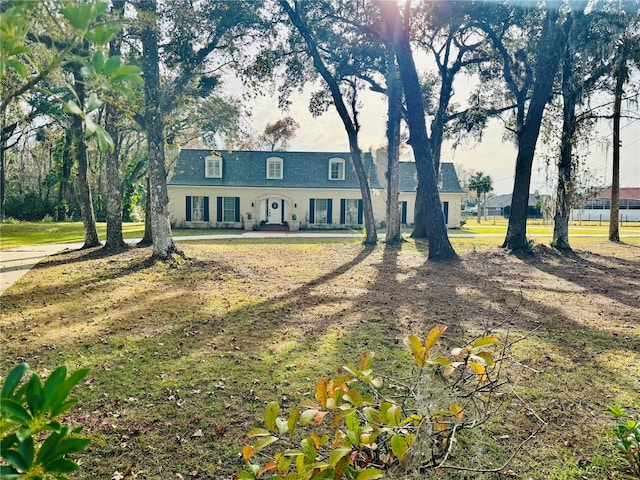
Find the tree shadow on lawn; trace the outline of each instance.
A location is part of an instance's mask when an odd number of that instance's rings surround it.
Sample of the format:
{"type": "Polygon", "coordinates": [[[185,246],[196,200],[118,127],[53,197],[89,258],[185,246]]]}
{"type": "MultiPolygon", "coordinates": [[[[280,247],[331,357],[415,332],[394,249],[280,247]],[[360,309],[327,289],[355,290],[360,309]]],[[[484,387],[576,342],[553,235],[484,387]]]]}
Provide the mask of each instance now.
{"type": "Polygon", "coordinates": [[[532,267],[554,276],[560,277],[571,283],[579,286],[589,293],[601,294],[635,309],[640,308],[640,261],[615,257],[596,253],[577,250],[571,250],[564,252],[542,245],[537,245],[534,255],[527,254],[517,255],[521,260],[532,267]]]}

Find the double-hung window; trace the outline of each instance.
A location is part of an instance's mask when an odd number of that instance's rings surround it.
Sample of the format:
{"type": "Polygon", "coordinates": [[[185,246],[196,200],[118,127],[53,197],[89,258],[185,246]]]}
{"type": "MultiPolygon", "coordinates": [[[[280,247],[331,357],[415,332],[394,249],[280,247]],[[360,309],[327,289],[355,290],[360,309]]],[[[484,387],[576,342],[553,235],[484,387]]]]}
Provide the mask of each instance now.
{"type": "Polygon", "coordinates": [[[346,225],[358,225],[363,223],[362,200],[358,199],[342,199],[341,202],[340,219],[340,223],[346,225]]]}
{"type": "Polygon", "coordinates": [[[283,159],[276,157],[269,157],[267,160],[267,179],[283,179],[283,159]]]}
{"type": "Polygon", "coordinates": [[[240,197],[217,197],[217,222],[240,222],[240,197]]]}
{"type": "Polygon", "coordinates": [[[329,180],[345,180],[345,163],[344,159],[338,158],[334,158],[329,160],[329,180]]]}
{"type": "Polygon", "coordinates": [[[207,156],[205,159],[205,178],[222,178],[222,158],[218,156],[207,156]]]}
{"type": "Polygon", "coordinates": [[[332,199],[310,199],[309,222],[313,224],[332,224],[332,199]]]}
{"type": "Polygon", "coordinates": [[[209,222],[209,197],[199,196],[186,196],[186,221],[201,222],[209,222]]]}

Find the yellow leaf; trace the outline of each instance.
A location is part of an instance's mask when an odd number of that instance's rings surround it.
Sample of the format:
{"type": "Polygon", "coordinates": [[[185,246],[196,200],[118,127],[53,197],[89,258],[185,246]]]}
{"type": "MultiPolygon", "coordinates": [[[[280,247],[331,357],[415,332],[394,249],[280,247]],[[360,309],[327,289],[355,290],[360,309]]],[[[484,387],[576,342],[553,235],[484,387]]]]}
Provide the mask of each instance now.
{"type": "Polygon", "coordinates": [[[433,347],[440,337],[444,332],[448,328],[444,325],[438,325],[431,329],[431,330],[427,335],[424,342],[424,347],[427,354],[433,347]]]}
{"type": "Polygon", "coordinates": [[[328,381],[326,377],[322,377],[316,383],[315,394],[316,398],[321,408],[327,408],[327,385],[328,381]]]}
{"type": "Polygon", "coordinates": [[[245,461],[247,461],[251,459],[255,452],[252,446],[248,445],[245,445],[242,449],[242,455],[245,461]]]}
{"type": "Polygon", "coordinates": [[[458,420],[462,420],[464,418],[465,414],[464,415],[464,410],[462,407],[455,403],[450,403],[450,408],[451,414],[455,416],[458,420]]]}

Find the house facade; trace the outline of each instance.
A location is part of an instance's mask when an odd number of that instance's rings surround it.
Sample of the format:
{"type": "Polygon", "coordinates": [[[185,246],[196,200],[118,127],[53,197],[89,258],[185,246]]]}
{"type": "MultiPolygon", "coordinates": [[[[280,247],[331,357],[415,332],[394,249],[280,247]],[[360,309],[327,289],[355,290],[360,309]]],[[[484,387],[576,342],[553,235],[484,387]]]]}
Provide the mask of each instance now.
{"type": "MultiPolygon", "coordinates": [[[[220,151],[185,149],[181,152],[168,185],[170,216],[173,225],[190,228],[239,228],[251,230],[261,225],[285,225],[293,231],[303,228],[360,228],[363,224],[362,201],[357,177],[348,152],[290,152],[220,151]]],[[[385,221],[386,203],[386,191],[383,179],[371,153],[364,153],[363,158],[370,185],[374,215],[378,226],[385,221]]],[[[412,224],[415,199],[415,164],[408,163],[402,168],[400,201],[403,223],[412,224]]],[[[452,164],[443,164],[442,171],[446,171],[447,187],[453,191],[453,178],[459,191],[450,194],[450,199],[443,198],[443,206],[449,227],[459,227],[460,216],[461,192],[452,164]]]]}

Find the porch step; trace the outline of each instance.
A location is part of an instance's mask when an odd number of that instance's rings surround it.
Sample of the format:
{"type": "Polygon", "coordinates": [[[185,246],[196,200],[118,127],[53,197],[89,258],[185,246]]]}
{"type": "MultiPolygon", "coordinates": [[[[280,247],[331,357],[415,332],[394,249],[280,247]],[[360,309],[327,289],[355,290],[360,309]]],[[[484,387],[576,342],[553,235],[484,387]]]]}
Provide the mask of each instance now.
{"type": "Polygon", "coordinates": [[[261,225],[257,225],[257,231],[283,232],[289,232],[289,227],[288,225],[276,224],[265,224],[261,225]]]}

